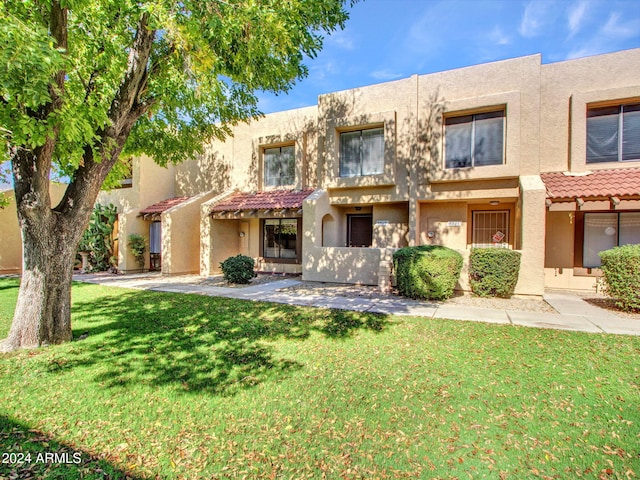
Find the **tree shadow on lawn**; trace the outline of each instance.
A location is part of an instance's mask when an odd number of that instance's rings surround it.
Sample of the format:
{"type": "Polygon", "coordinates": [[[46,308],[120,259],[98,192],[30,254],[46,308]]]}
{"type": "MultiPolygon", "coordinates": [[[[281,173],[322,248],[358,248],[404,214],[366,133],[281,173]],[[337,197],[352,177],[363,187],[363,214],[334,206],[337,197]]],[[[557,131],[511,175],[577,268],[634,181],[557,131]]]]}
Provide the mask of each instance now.
{"type": "Polygon", "coordinates": [[[246,301],[196,295],[122,290],[114,289],[112,295],[99,297],[95,300],[73,302],[74,337],[85,336],[65,357],[51,360],[48,367],[51,372],[92,365],[96,381],[111,387],[122,386],[132,383],[176,386],[183,391],[204,391],[218,395],[230,395],[269,379],[276,379],[290,371],[304,367],[299,362],[277,356],[272,342],[282,339],[300,341],[307,340],[314,331],[333,339],[349,338],[361,329],[383,331],[389,322],[386,316],[370,313],[308,308],[278,304],[246,301]]]}
{"type": "Polygon", "coordinates": [[[0,414],[0,453],[2,457],[0,464],[0,478],[18,478],[23,480],[53,478],[75,478],[109,480],[136,480],[140,477],[116,468],[108,461],[96,455],[55,440],[40,431],[34,430],[22,423],[0,414]]]}

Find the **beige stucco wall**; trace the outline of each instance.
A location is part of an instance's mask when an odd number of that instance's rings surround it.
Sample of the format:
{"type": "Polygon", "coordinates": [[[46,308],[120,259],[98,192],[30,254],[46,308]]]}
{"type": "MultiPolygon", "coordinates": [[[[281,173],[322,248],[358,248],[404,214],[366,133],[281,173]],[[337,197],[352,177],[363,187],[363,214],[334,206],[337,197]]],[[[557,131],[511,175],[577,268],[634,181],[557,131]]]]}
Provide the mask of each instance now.
{"type": "Polygon", "coordinates": [[[22,264],[22,244],[21,233],[18,221],[14,194],[12,190],[2,191],[9,204],[0,210],[0,223],[2,230],[0,236],[0,274],[15,273],[21,272],[22,264]]]}
{"type": "MultiPolygon", "coordinates": [[[[162,167],[156,164],[152,158],[145,155],[133,159],[132,166],[132,186],[128,188],[122,188],[103,191],[99,194],[96,203],[104,205],[114,204],[118,211],[118,269],[123,272],[132,272],[140,269],[134,257],[129,251],[127,244],[129,236],[133,234],[143,235],[149,244],[149,228],[150,222],[139,217],[139,211],[158,202],[175,196],[175,166],[162,167]]],[[[149,269],[148,250],[144,269],[149,269]]]]}
{"type": "Polygon", "coordinates": [[[303,252],[302,275],[305,280],[316,281],[378,285],[380,281],[381,262],[385,261],[395,249],[407,246],[408,224],[408,203],[378,204],[367,206],[332,205],[329,193],[325,190],[317,190],[303,203],[303,252]],[[347,217],[351,214],[372,214],[372,248],[346,248],[347,230],[347,217]]]}
{"type": "Polygon", "coordinates": [[[520,176],[520,185],[521,193],[519,201],[519,210],[520,236],[521,240],[518,245],[521,253],[521,260],[519,278],[515,288],[515,294],[542,295],[544,292],[544,271],[545,219],[545,207],[546,189],[539,175],[520,176]]]}
{"type": "Polygon", "coordinates": [[[416,82],[415,77],[349,90],[320,95],[318,100],[319,150],[318,187],[328,189],[330,194],[351,197],[347,200],[336,200],[340,203],[350,203],[360,195],[357,189],[364,187],[388,187],[376,194],[385,196],[383,201],[390,202],[408,200],[408,170],[416,131],[414,122],[415,116],[416,82]],[[341,132],[356,129],[368,128],[374,126],[384,126],[385,156],[384,173],[377,175],[347,178],[339,176],[339,136],[341,132]]]}
{"type": "Polygon", "coordinates": [[[296,164],[296,174],[295,183],[287,187],[299,189],[315,184],[317,123],[317,107],[313,106],[269,114],[259,119],[240,124],[233,128],[233,135],[222,142],[216,140],[205,147],[205,153],[193,160],[182,163],[176,167],[175,182],[176,196],[192,195],[205,191],[214,191],[221,193],[229,189],[237,189],[243,191],[254,191],[262,189],[263,165],[263,148],[295,144],[296,164]]]}
{"type": "Polygon", "coordinates": [[[214,191],[198,195],[162,213],[161,217],[162,227],[162,274],[200,273],[200,217],[201,205],[215,197],[214,191]]]}
{"type": "MultiPolygon", "coordinates": [[[[8,205],[0,209],[0,274],[19,273],[22,271],[22,239],[17,214],[14,194],[13,190],[7,190],[2,192],[9,201],[8,205]]],[[[50,196],[52,205],[56,205],[62,198],[66,189],[67,185],[58,183],[50,183],[50,196]]]]}
{"type": "Polygon", "coordinates": [[[174,185],[176,175],[175,166],[162,167],[156,164],[152,158],[145,155],[133,159],[132,166],[132,186],[128,188],[121,188],[101,191],[96,202],[103,205],[113,204],[118,208],[118,212],[125,212],[138,211],[148,206],[163,200],[176,196],[174,185]]]}
{"type": "Polygon", "coordinates": [[[640,101],[640,48],[625,51],[542,65],[541,70],[541,107],[540,139],[540,171],[545,172],[570,170],[576,172],[605,168],[638,167],[640,162],[610,163],[586,166],[586,105],[603,102],[627,100],[632,101],[640,101]]]}
{"type": "MultiPolygon", "coordinates": [[[[419,244],[432,245],[441,245],[454,249],[463,255],[464,263],[457,289],[469,290],[468,274],[469,270],[468,260],[472,245],[470,236],[472,210],[510,209],[511,246],[521,252],[521,264],[519,280],[515,290],[515,294],[542,295],[544,291],[544,244],[545,198],[546,192],[539,176],[524,176],[520,178],[519,197],[500,197],[499,204],[494,206],[475,200],[471,202],[465,201],[433,201],[421,203],[418,208],[419,222],[420,228],[418,234],[419,244]]],[[[510,188],[502,193],[511,192],[510,188]]]]}
{"type": "MultiPolygon", "coordinates": [[[[319,96],[317,106],[274,113],[233,128],[233,137],[207,145],[203,155],[165,171],[145,157],[134,163],[134,187],[101,195],[101,203],[115,203],[122,213],[120,245],[125,245],[127,233],[147,229],[148,225],[134,215],[136,211],[158,201],[175,196],[263,190],[263,148],[295,144],[296,158],[296,181],[285,188],[309,187],[322,189],[304,205],[302,278],[326,281],[376,283],[386,249],[436,242],[460,250],[467,258],[469,250],[468,225],[471,206],[499,202],[513,207],[513,247],[523,253],[521,275],[516,292],[540,294],[545,285],[582,285],[584,281],[556,264],[567,252],[557,244],[573,243],[572,231],[545,211],[545,192],[539,176],[540,171],[585,171],[586,105],[622,100],[640,101],[640,49],[543,65],[539,54],[393,81],[319,96]],[[504,165],[457,169],[444,169],[444,116],[473,113],[505,108],[505,161],[504,165]],[[367,177],[339,178],[339,132],[383,125],[385,140],[385,172],[367,177]],[[346,214],[373,213],[373,248],[346,248],[346,214]],[[426,238],[428,230],[436,232],[433,239],[426,238]],[[560,241],[551,243],[550,234],[560,241]],[[461,227],[448,224],[460,221],[461,227]],[[545,247],[550,250],[545,261],[545,247]]],[[[201,205],[198,219],[171,217],[167,236],[182,252],[195,249],[193,236],[200,232],[199,272],[205,276],[218,270],[219,262],[233,254],[246,253],[258,260],[261,233],[259,217],[230,220],[213,220],[201,205]]],[[[164,252],[173,269],[195,268],[193,263],[178,268],[176,249],[164,252]]],[[[602,164],[591,168],[640,167],[640,162],[626,162],[620,165],[602,164]]],[[[259,265],[261,269],[280,268],[266,262],[259,265]]]]}
{"type": "Polygon", "coordinates": [[[413,176],[418,188],[417,198],[422,198],[428,189],[428,183],[432,181],[449,181],[506,177],[538,173],[538,155],[539,133],[538,126],[540,122],[539,103],[540,54],[420,76],[418,80],[418,120],[419,130],[426,133],[419,139],[420,167],[413,176]],[[504,165],[449,169],[444,169],[444,134],[442,119],[444,115],[471,113],[488,109],[504,107],[506,111],[505,144],[505,161],[504,165]]]}

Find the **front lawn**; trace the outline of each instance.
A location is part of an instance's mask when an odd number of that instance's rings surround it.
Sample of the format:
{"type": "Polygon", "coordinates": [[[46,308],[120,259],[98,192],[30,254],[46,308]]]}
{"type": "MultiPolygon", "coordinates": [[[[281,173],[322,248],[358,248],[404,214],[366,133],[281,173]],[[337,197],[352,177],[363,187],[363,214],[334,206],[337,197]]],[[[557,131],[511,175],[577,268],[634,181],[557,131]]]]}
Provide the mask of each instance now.
{"type": "MultiPolygon", "coordinates": [[[[30,453],[31,463],[0,463],[0,478],[144,478],[615,478],[640,477],[640,338],[533,329],[466,322],[375,315],[187,295],[136,291],[83,284],[74,285],[73,334],[87,338],[60,346],[0,356],[0,451],[8,461],[30,453]],[[39,453],[59,454],[53,461],[34,462],[39,453]]],[[[17,292],[17,280],[0,278],[0,339],[8,332],[17,292]]]]}

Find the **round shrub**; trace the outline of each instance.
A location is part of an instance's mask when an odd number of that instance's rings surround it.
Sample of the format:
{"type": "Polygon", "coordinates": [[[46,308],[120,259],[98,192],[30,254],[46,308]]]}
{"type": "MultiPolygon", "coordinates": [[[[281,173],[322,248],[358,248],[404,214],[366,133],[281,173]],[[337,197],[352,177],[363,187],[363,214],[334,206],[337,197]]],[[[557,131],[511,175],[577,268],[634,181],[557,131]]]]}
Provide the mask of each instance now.
{"type": "Polygon", "coordinates": [[[508,298],[513,294],[518,278],[519,273],[521,253],[513,250],[498,248],[473,248],[470,255],[469,274],[471,290],[475,294],[482,297],[494,296],[497,297],[508,298]]]}
{"type": "Polygon", "coordinates": [[[623,310],[628,311],[640,311],[640,244],[616,247],[599,253],[602,263],[603,278],[605,285],[605,291],[614,301],[616,305],[623,310]]]}
{"type": "Polygon", "coordinates": [[[254,262],[253,258],[240,254],[228,258],[220,264],[224,277],[229,283],[244,284],[248,284],[256,275],[254,272],[254,262]]]}
{"type": "Polygon", "coordinates": [[[409,298],[433,300],[444,300],[452,296],[461,271],[463,260],[459,253],[449,248],[441,246],[425,245],[427,246],[405,247],[395,252],[393,257],[397,288],[400,294],[409,298]]]}

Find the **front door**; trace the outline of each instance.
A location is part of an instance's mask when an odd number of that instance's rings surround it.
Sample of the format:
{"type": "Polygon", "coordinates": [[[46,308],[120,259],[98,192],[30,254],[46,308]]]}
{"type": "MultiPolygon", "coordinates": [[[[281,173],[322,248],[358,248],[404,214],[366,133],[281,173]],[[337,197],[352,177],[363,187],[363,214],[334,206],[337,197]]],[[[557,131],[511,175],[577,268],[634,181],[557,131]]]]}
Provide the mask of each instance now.
{"type": "Polygon", "coordinates": [[[347,245],[350,247],[371,247],[372,243],[372,214],[354,214],[352,215],[347,215],[348,224],[347,239],[347,245]]]}

